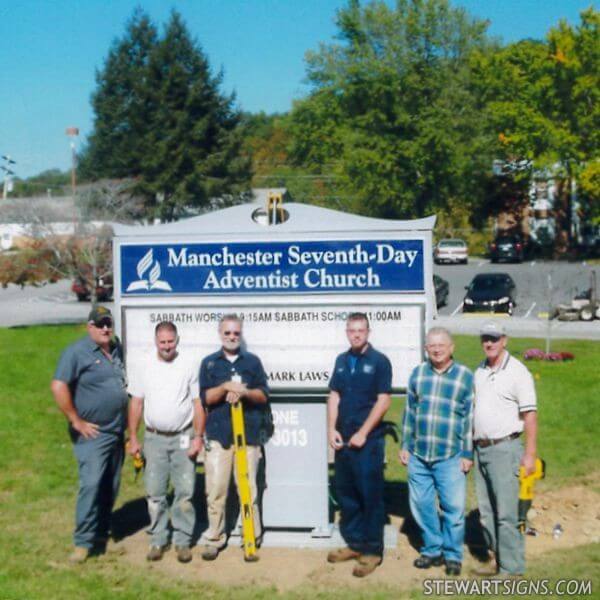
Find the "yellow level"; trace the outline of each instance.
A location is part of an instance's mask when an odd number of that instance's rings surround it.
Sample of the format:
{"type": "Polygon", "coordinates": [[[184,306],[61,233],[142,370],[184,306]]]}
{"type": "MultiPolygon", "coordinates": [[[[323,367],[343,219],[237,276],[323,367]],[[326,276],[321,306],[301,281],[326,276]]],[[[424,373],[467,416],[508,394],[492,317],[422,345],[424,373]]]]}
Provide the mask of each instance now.
{"type": "Polygon", "coordinates": [[[240,503],[240,508],[242,523],[242,532],[244,555],[245,561],[255,561],[259,558],[256,552],[256,541],[255,537],[253,508],[246,447],[244,420],[242,402],[239,401],[231,405],[231,412],[237,474],[237,479],[240,503]]]}

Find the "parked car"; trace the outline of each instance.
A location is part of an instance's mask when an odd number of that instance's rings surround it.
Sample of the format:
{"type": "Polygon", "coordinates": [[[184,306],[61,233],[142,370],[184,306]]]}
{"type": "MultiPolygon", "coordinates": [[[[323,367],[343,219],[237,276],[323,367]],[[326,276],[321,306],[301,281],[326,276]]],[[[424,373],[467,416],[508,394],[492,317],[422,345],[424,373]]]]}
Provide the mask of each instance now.
{"type": "Polygon", "coordinates": [[[519,236],[502,234],[496,237],[496,238],[490,245],[490,259],[492,263],[496,263],[502,260],[515,262],[519,263],[523,261],[524,255],[524,246],[523,242],[519,236]]]}
{"type": "Polygon", "coordinates": [[[447,263],[458,263],[467,264],[468,260],[468,247],[466,241],[459,239],[443,239],[439,241],[434,250],[434,261],[436,264],[447,263]]]}
{"type": "Polygon", "coordinates": [[[448,281],[439,276],[434,273],[433,278],[436,302],[436,306],[439,308],[447,304],[447,300],[449,292],[449,286],[448,281]]]}
{"type": "Polygon", "coordinates": [[[496,312],[505,312],[511,316],[516,305],[514,297],[516,287],[512,278],[506,273],[482,273],[475,276],[471,283],[466,287],[467,292],[463,301],[463,312],[485,311],[496,312]]]}
{"type": "MultiPolygon", "coordinates": [[[[97,280],[96,293],[98,301],[102,301],[103,302],[111,300],[113,295],[113,284],[112,277],[105,277],[104,279],[100,278],[97,280]]],[[[87,282],[81,278],[76,278],[73,282],[71,288],[72,292],[76,294],[78,301],[89,301],[91,296],[91,291],[87,282]]]]}

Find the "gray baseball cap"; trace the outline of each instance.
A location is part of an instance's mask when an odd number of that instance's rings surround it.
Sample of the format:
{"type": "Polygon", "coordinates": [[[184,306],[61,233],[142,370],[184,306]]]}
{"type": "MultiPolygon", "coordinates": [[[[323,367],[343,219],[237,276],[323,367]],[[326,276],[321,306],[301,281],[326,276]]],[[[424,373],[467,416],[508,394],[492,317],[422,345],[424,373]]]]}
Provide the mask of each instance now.
{"type": "Polygon", "coordinates": [[[495,338],[500,338],[506,335],[506,331],[504,326],[502,323],[495,321],[487,321],[481,326],[480,331],[480,336],[487,336],[495,338]]]}

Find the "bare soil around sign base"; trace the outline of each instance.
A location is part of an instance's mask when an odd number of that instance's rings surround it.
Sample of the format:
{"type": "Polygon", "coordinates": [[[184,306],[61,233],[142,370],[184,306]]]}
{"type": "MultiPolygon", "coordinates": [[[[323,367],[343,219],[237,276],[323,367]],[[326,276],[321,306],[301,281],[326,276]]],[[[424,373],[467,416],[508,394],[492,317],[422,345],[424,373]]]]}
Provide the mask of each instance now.
{"type": "MultiPolygon", "coordinates": [[[[445,577],[443,567],[422,571],[415,569],[411,564],[419,553],[405,534],[404,519],[392,516],[392,523],[400,531],[397,548],[386,552],[383,563],[373,574],[363,580],[352,576],[353,561],[340,564],[329,564],[326,560],[327,551],[322,550],[277,548],[263,548],[259,550],[260,560],[255,563],[244,563],[242,550],[235,541],[222,552],[215,561],[207,562],[201,559],[201,547],[193,547],[193,562],[184,565],[177,562],[175,552],[171,549],[160,562],[148,563],[145,558],[148,548],[148,537],[143,529],[111,546],[110,550],[122,554],[122,560],[130,562],[136,569],[148,569],[168,579],[180,579],[209,582],[221,586],[273,588],[282,592],[302,587],[324,590],[345,587],[365,590],[372,584],[406,589],[419,588],[423,579],[445,577]]],[[[537,537],[527,536],[526,548],[528,560],[535,560],[545,552],[600,542],[600,473],[596,473],[578,484],[556,490],[544,490],[536,496],[530,515],[530,525],[537,530],[537,537]],[[552,530],[559,522],[564,532],[558,539],[553,538],[552,530]]],[[[480,564],[476,556],[478,547],[465,548],[463,577],[469,577],[471,569],[480,564]]],[[[470,514],[469,522],[476,522],[477,514],[470,514]]]]}

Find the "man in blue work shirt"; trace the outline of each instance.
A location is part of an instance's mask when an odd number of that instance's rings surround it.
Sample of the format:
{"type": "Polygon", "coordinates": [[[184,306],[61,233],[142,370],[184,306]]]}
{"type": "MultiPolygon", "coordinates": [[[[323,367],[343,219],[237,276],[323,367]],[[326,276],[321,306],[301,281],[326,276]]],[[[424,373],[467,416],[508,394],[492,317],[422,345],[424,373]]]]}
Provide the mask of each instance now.
{"type": "Polygon", "coordinates": [[[400,460],[408,469],[409,501],[412,513],[422,532],[423,542],[420,556],[414,562],[415,567],[424,569],[445,564],[446,575],[460,575],[463,553],[466,488],[466,475],[473,464],[472,431],[473,399],[473,375],[469,369],[453,360],[454,345],[450,334],[445,328],[435,327],[428,332],[426,346],[429,360],[416,367],[409,378],[407,401],[403,419],[403,430],[400,460]],[[441,510],[441,528],[436,501],[436,492],[441,510]]]}
{"type": "Polygon", "coordinates": [[[124,451],[123,436],[126,422],[127,394],[120,346],[113,339],[113,321],[111,311],[100,306],[90,312],[87,325],[88,335],[66,348],[59,361],[50,387],[58,406],[68,420],[74,451],[78,464],[79,482],[74,539],[75,548],[69,559],[73,562],[82,563],[87,559],[92,549],[103,549],[108,540],[112,508],[118,492],[124,451]]]}
{"type": "Polygon", "coordinates": [[[337,357],[329,385],[330,391],[328,399],[328,437],[330,445],[335,451],[335,486],[341,513],[340,532],[348,546],[328,553],[327,560],[334,563],[355,559],[359,562],[353,569],[353,576],[363,577],[374,571],[382,561],[385,518],[383,469],[384,461],[384,441],[381,422],[391,403],[392,369],[388,358],[368,344],[369,324],[367,316],[363,313],[353,313],[347,318],[346,333],[351,348],[337,357]]]}
{"type": "Polygon", "coordinates": [[[234,461],[234,448],[231,415],[231,405],[243,401],[248,468],[253,508],[255,539],[260,542],[261,528],[256,477],[262,453],[261,447],[268,441],[273,427],[270,406],[268,402],[269,393],[266,374],[259,358],[242,348],[242,321],[236,314],[229,314],[222,317],[218,327],[223,348],[203,359],[200,369],[200,396],[206,412],[206,427],[205,462],[208,527],[201,537],[204,548],[201,555],[204,560],[214,560],[226,543],[225,522],[225,509],[234,461]]]}

